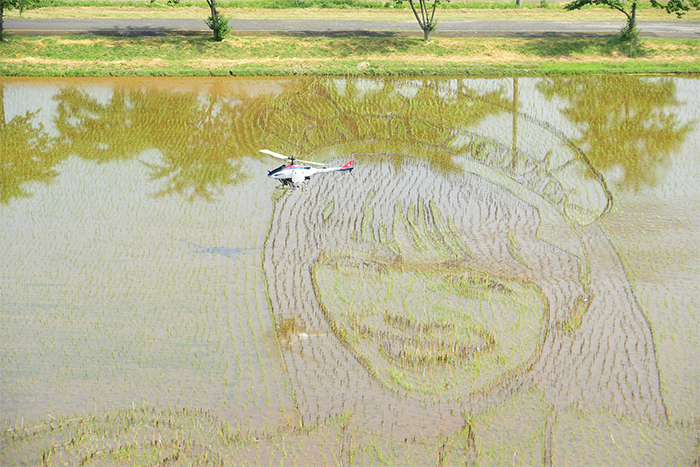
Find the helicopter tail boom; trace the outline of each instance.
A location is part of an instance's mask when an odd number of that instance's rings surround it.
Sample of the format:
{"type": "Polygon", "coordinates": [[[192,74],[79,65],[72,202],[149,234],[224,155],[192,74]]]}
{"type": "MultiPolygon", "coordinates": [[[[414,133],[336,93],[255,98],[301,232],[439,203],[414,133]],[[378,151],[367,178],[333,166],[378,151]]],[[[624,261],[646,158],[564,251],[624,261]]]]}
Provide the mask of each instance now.
{"type": "Polygon", "coordinates": [[[335,171],[346,172],[352,171],[354,168],[353,163],[354,165],[354,160],[351,160],[351,161],[347,163],[341,167],[333,167],[329,168],[321,169],[322,172],[333,172],[335,171]]]}

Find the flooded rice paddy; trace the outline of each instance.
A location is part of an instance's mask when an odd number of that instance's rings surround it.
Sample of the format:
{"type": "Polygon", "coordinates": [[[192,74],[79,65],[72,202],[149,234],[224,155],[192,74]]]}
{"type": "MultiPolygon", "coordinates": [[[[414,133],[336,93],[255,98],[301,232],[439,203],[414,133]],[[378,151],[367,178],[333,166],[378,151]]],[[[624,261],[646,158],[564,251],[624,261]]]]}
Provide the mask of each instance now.
{"type": "Polygon", "coordinates": [[[458,78],[102,79],[0,79],[0,408],[2,465],[362,464],[691,465],[700,460],[700,222],[700,77],[589,76],[585,77],[484,79],[458,78]],[[327,174],[311,179],[309,194],[284,194],[265,174],[279,163],[257,152],[262,148],[331,164],[356,159],[353,175],[327,174]]]}

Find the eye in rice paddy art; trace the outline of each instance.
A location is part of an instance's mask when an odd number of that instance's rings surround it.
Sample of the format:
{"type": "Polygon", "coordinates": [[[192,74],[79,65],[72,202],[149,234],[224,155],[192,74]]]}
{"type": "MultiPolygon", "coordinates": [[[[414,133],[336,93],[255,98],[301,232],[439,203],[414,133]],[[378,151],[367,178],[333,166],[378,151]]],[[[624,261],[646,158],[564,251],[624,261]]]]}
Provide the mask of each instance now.
{"type": "Polygon", "coordinates": [[[665,463],[700,458],[694,432],[700,425],[692,407],[680,414],[678,381],[698,373],[667,365],[669,333],[650,308],[655,295],[640,282],[619,234],[619,201],[630,187],[636,196],[664,176],[639,172],[668,167],[694,124],[661,110],[680,105],[668,80],[512,80],[323,78],[237,81],[113,82],[88,91],[62,84],[52,123],[38,113],[11,120],[13,154],[33,154],[26,164],[20,156],[6,160],[1,205],[3,218],[29,230],[36,247],[18,245],[16,266],[2,271],[14,302],[3,301],[8,342],[31,332],[43,348],[36,353],[30,342],[2,350],[10,373],[4,379],[13,408],[2,417],[13,421],[3,435],[2,461],[94,465],[116,462],[176,464],[180,463],[445,464],[665,463]],[[313,179],[309,195],[280,196],[266,178],[257,150],[264,147],[331,164],[353,156],[358,167],[352,175],[313,179]],[[604,125],[592,103],[568,92],[570,86],[586,89],[642,89],[610,128],[604,125]],[[22,409],[22,390],[41,392],[50,382],[51,351],[59,334],[54,326],[71,335],[58,368],[56,393],[66,395],[48,408],[22,409]],[[606,179],[617,166],[615,148],[601,148],[600,132],[614,133],[618,126],[631,147],[646,147],[657,156],[621,164],[629,177],[606,179]],[[40,218],[47,212],[65,224],[55,203],[68,206],[79,205],[65,214],[99,220],[86,238],[58,235],[67,228],[40,218]],[[42,284],[42,272],[22,273],[40,249],[58,241],[66,253],[47,256],[54,284],[42,284]],[[32,290],[45,290],[47,303],[23,302],[22,283],[32,290]],[[651,145],[639,125],[669,137],[667,143],[651,145]],[[91,323],[94,339],[82,338],[80,320],[91,323]],[[77,279],[71,286],[59,286],[67,270],[77,279]],[[640,96],[659,95],[658,109],[640,96]],[[84,390],[68,394],[78,375],[84,390]],[[20,414],[49,412],[25,421],[20,414]],[[533,102],[546,109],[537,119],[533,102]],[[555,126],[547,118],[561,110],[555,126]],[[29,317],[26,333],[17,324],[29,317]],[[113,183],[125,191],[110,195],[113,183]]]}

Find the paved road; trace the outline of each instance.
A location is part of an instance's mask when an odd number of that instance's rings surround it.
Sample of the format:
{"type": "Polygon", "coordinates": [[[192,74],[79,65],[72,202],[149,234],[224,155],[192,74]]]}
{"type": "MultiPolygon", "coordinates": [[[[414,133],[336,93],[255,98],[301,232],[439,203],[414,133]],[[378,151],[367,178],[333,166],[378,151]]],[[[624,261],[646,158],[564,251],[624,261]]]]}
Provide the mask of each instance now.
{"type": "MultiPolygon", "coordinates": [[[[148,20],[126,19],[36,19],[8,18],[4,24],[6,32],[15,35],[91,35],[116,36],[160,36],[172,34],[205,34],[210,32],[203,20],[187,19],[148,20]]],[[[481,21],[439,21],[438,29],[432,37],[588,37],[617,35],[624,25],[624,21],[517,21],[503,20],[481,21]]],[[[235,35],[276,35],[337,37],[346,36],[423,36],[415,21],[294,20],[230,20],[235,35]]],[[[700,22],[671,21],[639,21],[638,26],[642,37],[700,38],[700,22]]]]}

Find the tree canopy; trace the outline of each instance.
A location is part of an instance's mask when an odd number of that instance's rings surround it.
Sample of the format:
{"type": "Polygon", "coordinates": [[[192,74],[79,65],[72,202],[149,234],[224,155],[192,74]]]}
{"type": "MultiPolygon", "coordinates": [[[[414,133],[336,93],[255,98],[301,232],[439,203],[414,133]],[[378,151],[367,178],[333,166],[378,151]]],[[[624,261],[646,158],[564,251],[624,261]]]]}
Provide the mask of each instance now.
{"type": "Polygon", "coordinates": [[[668,14],[675,13],[679,19],[687,12],[690,11],[691,8],[700,9],[700,0],[670,0],[666,2],[654,0],[651,0],[651,3],[654,7],[666,10],[668,14]]]}
{"type": "Polygon", "coordinates": [[[0,0],[0,40],[3,40],[4,36],[3,19],[4,21],[4,10],[19,9],[21,13],[23,10],[33,8],[36,4],[38,0],[0,0]]]}
{"type": "MultiPolygon", "coordinates": [[[[577,10],[589,5],[594,5],[605,6],[619,11],[627,17],[627,23],[621,32],[622,39],[634,39],[637,37],[636,18],[636,11],[639,0],[573,0],[565,5],[564,9],[568,11],[577,10]]],[[[650,0],[652,6],[658,8],[666,10],[669,14],[674,13],[680,18],[692,8],[700,9],[700,0],[669,0],[665,2],[657,0],[650,0]]]]}

